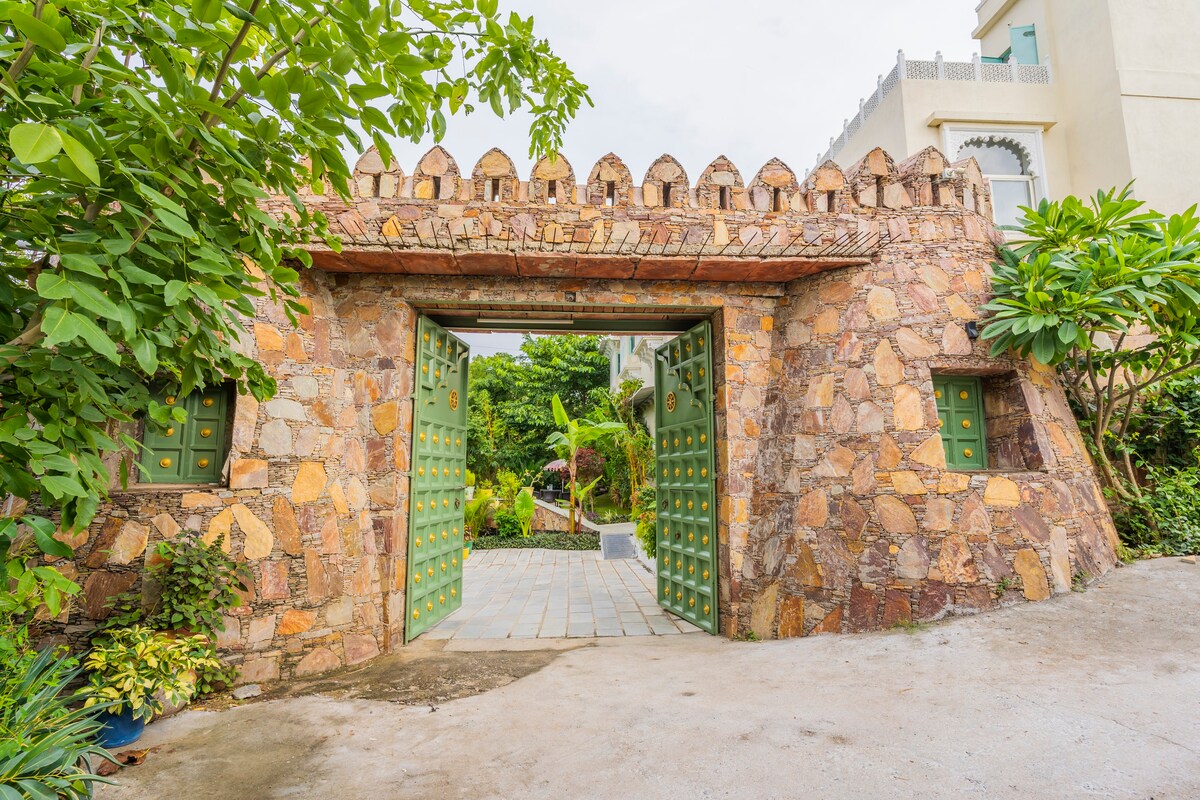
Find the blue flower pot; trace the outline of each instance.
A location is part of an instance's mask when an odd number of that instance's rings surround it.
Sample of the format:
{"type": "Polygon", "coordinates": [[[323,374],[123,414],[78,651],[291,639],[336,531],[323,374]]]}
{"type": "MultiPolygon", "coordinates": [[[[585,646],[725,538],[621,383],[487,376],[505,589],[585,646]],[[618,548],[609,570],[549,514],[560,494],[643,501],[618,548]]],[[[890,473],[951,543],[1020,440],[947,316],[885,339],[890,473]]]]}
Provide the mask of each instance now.
{"type": "Polygon", "coordinates": [[[120,712],[101,712],[97,718],[104,724],[98,734],[97,743],[104,748],[109,749],[126,746],[138,740],[142,736],[145,726],[145,720],[134,717],[132,708],[126,706],[120,712]]]}

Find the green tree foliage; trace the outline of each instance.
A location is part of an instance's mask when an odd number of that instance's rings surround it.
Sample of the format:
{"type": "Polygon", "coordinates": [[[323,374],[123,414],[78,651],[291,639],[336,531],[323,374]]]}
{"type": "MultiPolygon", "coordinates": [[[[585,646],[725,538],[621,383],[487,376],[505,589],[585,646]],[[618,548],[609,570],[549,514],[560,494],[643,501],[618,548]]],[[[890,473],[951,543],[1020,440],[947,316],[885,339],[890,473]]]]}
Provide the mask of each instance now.
{"type": "Polygon", "coordinates": [[[1083,417],[1085,432],[1111,494],[1127,503],[1142,496],[1141,480],[1126,442],[1133,413],[1146,393],[1169,379],[1194,371],[1200,361],[1200,226],[1195,207],[1171,218],[1147,211],[1126,191],[1100,192],[1089,204],[1072,197],[1026,210],[1021,242],[1001,250],[1001,261],[993,265],[993,300],[984,307],[994,315],[982,334],[992,340],[993,355],[1009,350],[1058,368],[1071,399],[1083,417]]]}
{"type": "MultiPolygon", "coordinates": [[[[101,456],[136,441],[114,435],[114,425],[144,413],[159,425],[184,412],[152,403],[147,386],[160,382],[177,395],[230,380],[261,399],[275,392],[274,381],[236,346],[244,334],[239,315],[253,315],[252,299],[266,293],[299,315],[296,267],[310,264],[304,243],[327,237],[327,220],[304,205],[303,190],[346,192],[350,171],[342,152],[372,142],[389,162],[392,137],[441,139],[450,114],[470,112],[477,103],[499,115],[526,106],[532,110],[531,152],[557,150],[566,124],[586,98],[586,88],[533,32],[532,19],[498,13],[496,0],[393,0],[337,3],[320,0],[198,0],[176,3],[159,0],[17,0],[0,4],[0,165],[4,172],[0,233],[0,491],[41,500],[59,512],[64,530],[88,524],[111,482],[101,456]],[[269,195],[286,197],[290,214],[274,220],[259,205],[269,195]]],[[[50,535],[34,519],[26,518],[46,545],[50,535]]]]}
{"type": "Polygon", "coordinates": [[[555,428],[551,407],[551,398],[558,395],[571,416],[586,416],[608,388],[609,360],[600,350],[601,337],[566,335],[527,337],[522,342],[520,355],[500,354],[472,359],[469,374],[468,414],[468,467],[482,477],[494,477],[502,467],[519,473],[538,473],[543,465],[554,457],[545,440],[555,428]]]}

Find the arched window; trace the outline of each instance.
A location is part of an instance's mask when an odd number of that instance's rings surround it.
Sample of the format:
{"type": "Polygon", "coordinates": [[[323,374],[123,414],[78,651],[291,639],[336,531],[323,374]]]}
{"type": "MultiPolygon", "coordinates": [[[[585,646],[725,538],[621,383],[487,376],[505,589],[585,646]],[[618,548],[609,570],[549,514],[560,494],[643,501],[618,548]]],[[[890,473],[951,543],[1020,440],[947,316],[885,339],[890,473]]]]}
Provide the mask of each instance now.
{"type": "Polygon", "coordinates": [[[956,160],[974,157],[991,186],[993,214],[996,223],[1002,225],[1018,225],[1023,215],[1019,207],[1033,207],[1036,203],[1034,180],[1029,158],[1024,148],[1008,138],[990,135],[968,139],[957,153],[956,160]]]}

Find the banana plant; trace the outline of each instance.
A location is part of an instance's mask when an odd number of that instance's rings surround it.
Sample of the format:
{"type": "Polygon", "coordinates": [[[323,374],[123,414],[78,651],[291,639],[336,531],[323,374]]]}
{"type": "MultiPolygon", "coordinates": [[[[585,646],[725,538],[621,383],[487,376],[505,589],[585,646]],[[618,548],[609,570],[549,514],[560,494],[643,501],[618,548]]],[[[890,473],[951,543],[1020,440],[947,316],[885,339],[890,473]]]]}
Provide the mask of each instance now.
{"type": "Polygon", "coordinates": [[[569,520],[569,532],[574,535],[577,531],[576,509],[579,493],[577,482],[577,458],[580,450],[615,436],[626,427],[620,422],[597,422],[583,418],[572,419],[568,416],[559,396],[555,394],[551,400],[555,423],[561,429],[552,433],[547,439],[547,444],[553,448],[559,457],[567,461],[570,497],[569,520]]]}

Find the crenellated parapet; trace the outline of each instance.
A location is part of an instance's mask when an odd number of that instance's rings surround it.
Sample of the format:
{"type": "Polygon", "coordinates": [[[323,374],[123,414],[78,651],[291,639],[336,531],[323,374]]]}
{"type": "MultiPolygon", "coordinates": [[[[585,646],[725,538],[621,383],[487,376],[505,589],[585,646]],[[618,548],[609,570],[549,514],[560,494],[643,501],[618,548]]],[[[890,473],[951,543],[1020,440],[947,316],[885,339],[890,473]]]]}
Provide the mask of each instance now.
{"type": "MultiPolygon", "coordinates": [[[[485,274],[577,275],[586,262],[613,277],[655,276],[693,280],[781,281],[871,259],[888,240],[908,238],[920,228],[921,215],[959,216],[964,238],[995,242],[987,186],[975,161],[952,165],[933,147],[899,164],[877,148],[847,170],[827,161],[801,179],[782,161],[773,157],[747,182],[731,160],[720,155],[692,182],[682,163],[666,153],[654,161],[638,184],[626,164],[611,152],[598,160],[581,183],[567,158],[557,153],[540,159],[524,181],[505,152],[493,147],[478,160],[466,178],[450,153],[438,146],[425,153],[408,176],[396,162],[386,166],[373,148],[354,167],[349,205],[332,192],[305,196],[305,202],[326,214],[345,247],[341,254],[314,248],[316,265],[328,270],[485,274]]],[[[278,197],[271,205],[275,213],[288,214],[288,201],[278,197]]]]}

